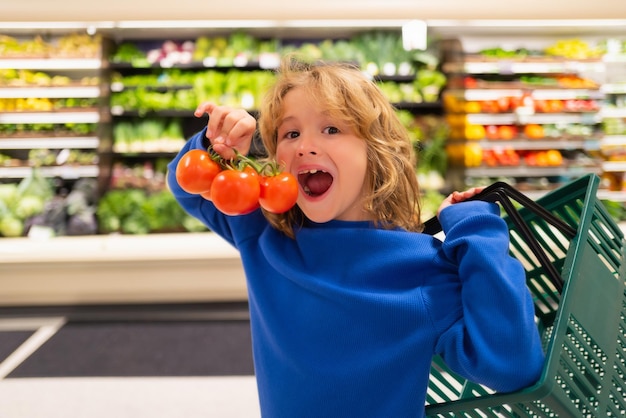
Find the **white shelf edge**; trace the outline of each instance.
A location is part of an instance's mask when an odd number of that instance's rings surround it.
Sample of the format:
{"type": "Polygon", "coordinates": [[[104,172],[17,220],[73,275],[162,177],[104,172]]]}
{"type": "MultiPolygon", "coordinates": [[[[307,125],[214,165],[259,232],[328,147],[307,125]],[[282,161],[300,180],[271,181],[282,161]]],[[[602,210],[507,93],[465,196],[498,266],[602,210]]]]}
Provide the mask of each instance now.
{"type": "Polygon", "coordinates": [[[49,58],[12,58],[0,59],[0,69],[22,69],[45,70],[91,70],[100,69],[102,66],[102,61],[97,58],[91,58],[87,59],[83,58],[57,58],[51,57],[49,58]]]}
{"type": "Polygon", "coordinates": [[[601,142],[601,146],[626,146],[626,135],[606,135],[602,138],[601,142]]]}
{"type": "MultiPolygon", "coordinates": [[[[64,179],[95,178],[99,173],[99,167],[96,165],[74,166],[69,165],[65,166],[41,167],[40,171],[43,177],[60,177],[64,179]]],[[[31,174],[32,168],[30,167],[0,167],[0,178],[10,178],[17,179],[26,177],[31,174]]]]}
{"type": "Polygon", "coordinates": [[[10,149],[14,150],[19,149],[33,149],[37,148],[54,149],[72,148],[81,149],[96,149],[99,144],[99,138],[95,137],[47,137],[45,138],[0,138],[0,149],[10,149]]]}
{"type": "Polygon", "coordinates": [[[100,120],[100,116],[98,112],[87,111],[83,112],[60,111],[58,112],[24,112],[4,113],[0,114],[0,123],[7,124],[18,124],[53,123],[98,123],[100,120]]]}
{"type": "Polygon", "coordinates": [[[602,165],[602,169],[606,172],[626,172],[626,161],[604,161],[602,165]]]}
{"type": "Polygon", "coordinates": [[[97,98],[101,96],[100,88],[96,86],[85,86],[63,87],[52,86],[38,87],[32,87],[27,86],[23,87],[18,87],[0,88],[0,99],[38,98],[97,98]]]}

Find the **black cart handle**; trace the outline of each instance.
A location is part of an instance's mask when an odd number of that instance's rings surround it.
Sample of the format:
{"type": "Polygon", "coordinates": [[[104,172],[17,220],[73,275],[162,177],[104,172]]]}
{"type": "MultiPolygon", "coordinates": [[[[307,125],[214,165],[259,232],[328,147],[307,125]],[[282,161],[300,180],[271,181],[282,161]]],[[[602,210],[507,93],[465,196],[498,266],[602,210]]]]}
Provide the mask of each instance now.
{"type": "MultiPolygon", "coordinates": [[[[568,224],[534,201],[505,182],[495,182],[467,200],[480,200],[495,203],[500,203],[512,222],[514,224],[524,240],[545,270],[551,281],[558,291],[561,292],[563,287],[563,280],[561,276],[549,259],[528,226],[512,203],[513,200],[537,215],[564,234],[572,239],[576,235],[577,231],[568,224]]],[[[442,228],[436,216],[424,222],[424,227],[423,232],[427,234],[434,235],[442,231],[442,228]]]]}

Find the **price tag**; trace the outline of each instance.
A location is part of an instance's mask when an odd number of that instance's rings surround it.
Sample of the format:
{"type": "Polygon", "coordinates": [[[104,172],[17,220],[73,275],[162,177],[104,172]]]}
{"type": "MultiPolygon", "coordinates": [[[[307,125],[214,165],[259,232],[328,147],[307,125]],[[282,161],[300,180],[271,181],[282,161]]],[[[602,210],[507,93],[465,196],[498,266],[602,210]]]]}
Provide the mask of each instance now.
{"type": "Polygon", "coordinates": [[[245,67],[248,63],[248,59],[246,55],[240,54],[235,57],[233,61],[233,65],[236,67],[245,67]]]}
{"type": "Polygon", "coordinates": [[[115,82],[111,83],[111,91],[114,92],[120,92],[124,90],[124,84],[121,82],[115,82]]]}
{"type": "Polygon", "coordinates": [[[280,64],[280,55],[277,53],[262,53],[259,57],[259,64],[260,68],[265,69],[273,69],[277,68],[280,64]]]}
{"type": "Polygon", "coordinates": [[[254,106],[254,96],[250,93],[244,93],[241,98],[241,106],[245,109],[252,109],[254,106]]]}
{"type": "Polygon", "coordinates": [[[217,64],[217,59],[214,57],[205,57],[203,61],[203,66],[208,67],[215,67],[217,64]]]}
{"type": "Polygon", "coordinates": [[[503,60],[499,62],[499,73],[504,74],[514,74],[514,68],[513,70],[514,65],[513,61],[509,60],[503,60]]]}
{"type": "Polygon", "coordinates": [[[32,225],[28,232],[28,238],[40,240],[44,240],[49,239],[55,236],[54,230],[49,227],[38,225],[32,225]]]}

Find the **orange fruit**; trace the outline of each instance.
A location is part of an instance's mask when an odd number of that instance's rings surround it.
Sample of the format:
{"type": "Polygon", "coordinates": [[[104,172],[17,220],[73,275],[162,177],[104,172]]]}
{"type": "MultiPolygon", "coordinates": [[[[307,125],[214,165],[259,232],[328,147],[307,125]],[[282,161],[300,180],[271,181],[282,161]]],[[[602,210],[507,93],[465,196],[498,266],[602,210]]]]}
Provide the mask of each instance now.
{"type": "Polygon", "coordinates": [[[543,126],[536,124],[529,124],[524,126],[524,134],[530,139],[540,139],[545,137],[545,134],[543,126]]]}

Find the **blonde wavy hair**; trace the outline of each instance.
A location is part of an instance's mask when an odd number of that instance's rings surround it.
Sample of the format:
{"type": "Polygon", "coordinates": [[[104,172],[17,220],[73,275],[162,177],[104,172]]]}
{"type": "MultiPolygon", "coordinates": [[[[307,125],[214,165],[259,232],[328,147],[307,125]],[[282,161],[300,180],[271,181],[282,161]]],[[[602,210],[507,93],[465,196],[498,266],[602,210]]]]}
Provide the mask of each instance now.
{"type": "MultiPolygon", "coordinates": [[[[389,229],[399,227],[411,231],[419,231],[423,228],[420,219],[420,193],[415,171],[416,155],[407,131],[398,118],[395,109],[372,80],[355,66],[337,63],[307,63],[292,56],[283,59],[274,84],[267,93],[261,106],[258,119],[260,135],[270,160],[275,159],[277,144],[277,131],[284,114],[284,99],[286,94],[294,88],[304,89],[306,95],[314,100],[314,104],[328,113],[330,117],[348,124],[355,133],[367,142],[367,166],[365,209],[372,214],[380,227],[389,229]]],[[[265,211],[265,216],[274,227],[293,238],[295,229],[305,223],[305,216],[297,205],[284,214],[272,214],[265,211]]]]}

